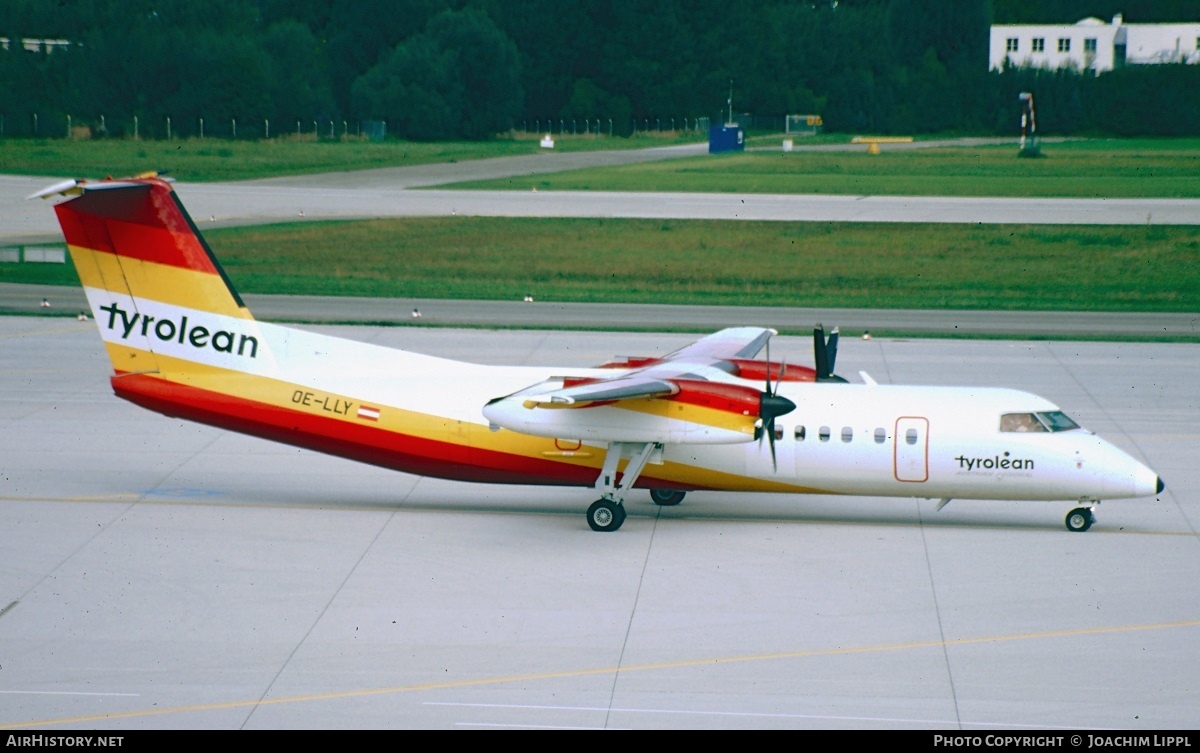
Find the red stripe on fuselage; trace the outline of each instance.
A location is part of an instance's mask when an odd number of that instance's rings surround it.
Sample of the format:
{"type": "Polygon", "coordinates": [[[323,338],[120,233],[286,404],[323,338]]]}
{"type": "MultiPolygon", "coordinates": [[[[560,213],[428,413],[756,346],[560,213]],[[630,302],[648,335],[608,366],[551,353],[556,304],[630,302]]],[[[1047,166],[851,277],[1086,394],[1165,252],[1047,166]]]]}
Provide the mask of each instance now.
{"type": "Polygon", "coordinates": [[[592,486],[598,471],[586,467],[482,449],[390,431],[377,427],[315,415],[166,381],[150,375],[126,374],[113,377],[112,383],[117,396],[156,412],[408,473],[470,482],[575,486],[592,486]]]}

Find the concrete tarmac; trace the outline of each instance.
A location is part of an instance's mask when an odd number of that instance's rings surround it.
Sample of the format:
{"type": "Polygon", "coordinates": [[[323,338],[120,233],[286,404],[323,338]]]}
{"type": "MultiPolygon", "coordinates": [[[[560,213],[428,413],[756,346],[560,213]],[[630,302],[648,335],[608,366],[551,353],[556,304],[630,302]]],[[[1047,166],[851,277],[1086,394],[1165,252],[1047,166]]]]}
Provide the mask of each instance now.
{"type": "MultiPolygon", "coordinates": [[[[628,500],[629,519],[617,534],[595,534],[585,524],[589,490],[461,484],[394,473],[159,416],[114,398],[95,322],[0,316],[0,728],[56,733],[66,730],[343,728],[897,728],[1062,734],[1083,729],[1190,730],[1200,725],[1200,541],[1199,344],[847,339],[837,369],[851,375],[863,368],[880,382],[1009,385],[1041,394],[1161,474],[1168,487],[1158,498],[1104,502],[1091,532],[1068,533],[1061,522],[1071,503],[953,502],[939,513],[929,500],[693,493],[677,508],[658,508],[640,493],[628,500]]],[[[618,354],[662,354],[692,339],[686,335],[320,326],[321,331],[457,358],[499,363],[594,365],[618,354]]],[[[807,338],[779,338],[772,353],[793,363],[811,362],[807,338]]]]}

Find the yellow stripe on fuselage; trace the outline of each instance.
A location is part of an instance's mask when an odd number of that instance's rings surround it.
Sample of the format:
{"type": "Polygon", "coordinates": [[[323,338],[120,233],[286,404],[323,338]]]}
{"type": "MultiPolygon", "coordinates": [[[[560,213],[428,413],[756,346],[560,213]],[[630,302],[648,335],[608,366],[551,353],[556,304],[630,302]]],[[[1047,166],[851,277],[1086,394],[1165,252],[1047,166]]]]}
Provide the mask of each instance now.
{"type": "Polygon", "coordinates": [[[160,302],[191,309],[245,319],[253,319],[248,310],[239,306],[224,281],[219,275],[128,257],[119,257],[114,254],[78,246],[68,246],[83,286],[160,302]]]}
{"type": "MultiPolygon", "coordinates": [[[[506,430],[492,431],[483,423],[474,423],[397,407],[366,398],[366,405],[379,410],[378,420],[370,421],[359,417],[358,410],[365,402],[359,397],[315,390],[301,384],[171,357],[116,343],[106,343],[114,363],[137,364],[131,371],[144,371],[147,364],[157,364],[156,378],[277,408],[293,410],[404,435],[487,451],[599,470],[604,460],[604,449],[599,449],[587,456],[557,454],[555,440],[506,430]]],[[[689,487],[802,493],[821,491],[777,480],[752,478],[732,473],[668,461],[648,468],[645,475],[689,487]]],[[[741,445],[731,445],[729,452],[741,452],[741,445]]]]}

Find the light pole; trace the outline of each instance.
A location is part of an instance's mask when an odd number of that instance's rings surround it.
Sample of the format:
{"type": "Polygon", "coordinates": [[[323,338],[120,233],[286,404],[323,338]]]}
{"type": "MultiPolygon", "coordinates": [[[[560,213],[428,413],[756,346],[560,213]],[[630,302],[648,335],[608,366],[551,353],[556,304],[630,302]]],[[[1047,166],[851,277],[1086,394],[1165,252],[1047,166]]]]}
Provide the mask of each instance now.
{"type": "Polygon", "coordinates": [[[1022,103],[1021,126],[1021,135],[1019,157],[1041,157],[1038,142],[1033,94],[1029,92],[1020,92],[1019,99],[1022,103]]]}

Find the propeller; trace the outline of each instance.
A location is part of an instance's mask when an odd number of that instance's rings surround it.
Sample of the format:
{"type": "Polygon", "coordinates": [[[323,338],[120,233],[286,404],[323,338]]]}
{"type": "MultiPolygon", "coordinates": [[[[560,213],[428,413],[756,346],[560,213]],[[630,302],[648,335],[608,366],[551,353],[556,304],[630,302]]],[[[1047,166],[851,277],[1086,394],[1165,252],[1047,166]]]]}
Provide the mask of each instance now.
{"type": "Polygon", "coordinates": [[[823,324],[818,324],[814,329],[814,353],[817,382],[827,382],[846,383],[845,379],[834,373],[839,335],[839,331],[836,326],[826,340],[823,324]]]}
{"type": "Polygon", "coordinates": [[[795,403],[789,399],[778,395],[778,391],[780,383],[786,370],[786,363],[782,361],[780,371],[773,388],[771,382],[770,338],[766,343],[766,357],[767,361],[764,390],[760,395],[760,423],[756,430],[756,438],[761,446],[763,435],[767,436],[774,471],[777,471],[777,462],[775,446],[775,419],[780,416],[788,414],[796,408],[795,403]]]}

